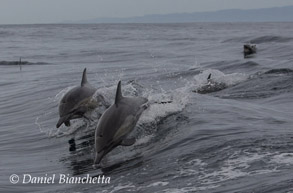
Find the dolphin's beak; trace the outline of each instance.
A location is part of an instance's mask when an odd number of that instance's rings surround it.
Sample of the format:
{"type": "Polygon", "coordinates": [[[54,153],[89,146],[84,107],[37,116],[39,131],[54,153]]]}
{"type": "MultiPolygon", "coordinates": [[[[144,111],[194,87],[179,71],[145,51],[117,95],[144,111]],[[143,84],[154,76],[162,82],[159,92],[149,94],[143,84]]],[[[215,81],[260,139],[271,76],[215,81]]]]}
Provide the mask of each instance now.
{"type": "Polygon", "coordinates": [[[56,128],[58,128],[63,124],[64,118],[62,117],[61,116],[56,125],[56,128]]]}
{"type": "Polygon", "coordinates": [[[70,120],[69,119],[71,115],[70,113],[69,115],[61,117],[59,119],[56,125],[56,128],[59,128],[63,123],[67,126],[70,126],[70,120]]]}
{"type": "Polygon", "coordinates": [[[98,165],[103,157],[104,153],[104,151],[99,152],[101,153],[96,153],[95,160],[94,161],[94,165],[98,165]]]}
{"type": "Polygon", "coordinates": [[[101,160],[101,155],[100,157],[98,153],[96,153],[93,165],[92,165],[94,169],[97,169],[101,166],[99,164],[101,160]]]}

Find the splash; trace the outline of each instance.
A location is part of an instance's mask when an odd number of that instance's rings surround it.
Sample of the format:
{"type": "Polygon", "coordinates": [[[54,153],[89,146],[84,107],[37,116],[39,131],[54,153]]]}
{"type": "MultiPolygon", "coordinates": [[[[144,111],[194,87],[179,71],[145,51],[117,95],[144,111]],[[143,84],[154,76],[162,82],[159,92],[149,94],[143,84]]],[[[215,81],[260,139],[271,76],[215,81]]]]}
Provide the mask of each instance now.
{"type": "Polygon", "coordinates": [[[196,92],[203,94],[219,91],[231,86],[233,86],[248,79],[249,77],[248,75],[241,73],[224,74],[224,73],[218,70],[212,69],[207,69],[201,73],[195,76],[194,75],[193,91],[196,92]]]}
{"type": "MultiPolygon", "coordinates": [[[[150,124],[156,122],[162,118],[167,116],[170,114],[182,111],[188,101],[188,98],[184,92],[181,87],[173,92],[168,92],[162,89],[160,90],[152,89],[146,89],[141,85],[135,81],[130,81],[123,85],[123,96],[140,96],[148,98],[150,105],[148,109],[142,114],[141,118],[138,123],[138,125],[145,124],[150,124]]],[[[38,127],[41,132],[44,133],[50,137],[61,137],[75,134],[76,133],[81,130],[94,130],[97,123],[102,114],[106,109],[109,106],[113,103],[115,97],[116,89],[116,85],[108,87],[104,87],[97,89],[91,100],[92,101],[99,101],[102,96],[105,103],[100,105],[92,111],[86,113],[86,115],[94,121],[89,122],[81,118],[79,119],[72,120],[71,126],[67,127],[63,125],[58,129],[53,126],[51,122],[50,126],[47,122],[48,119],[55,119],[54,115],[58,116],[57,107],[52,111],[43,113],[43,114],[37,117],[35,123],[38,127]]],[[[53,98],[48,98],[50,103],[54,103],[54,106],[58,106],[61,100],[67,92],[73,88],[73,85],[62,90],[53,98]]]]}
{"type": "Polygon", "coordinates": [[[193,77],[196,83],[196,85],[201,86],[207,83],[207,78],[211,73],[211,79],[216,82],[221,82],[227,85],[228,86],[232,86],[244,81],[248,79],[249,77],[249,76],[243,73],[238,73],[226,74],[218,70],[214,69],[209,69],[205,70],[201,73],[193,77]]]}
{"type": "MultiPolygon", "coordinates": [[[[234,85],[247,79],[247,75],[240,73],[225,74],[219,70],[211,69],[207,69],[194,76],[192,80],[183,79],[182,82],[185,82],[183,86],[172,90],[166,90],[161,87],[157,88],[146,88],[135,81],[130,81],[123,84],[123,96],[141,96],[149,99],[149,108],[144,111],[137,125],[144,125],[148,126],[159,123],[164,118],[170,115],[183,111],[187,104],[191,102],[190,98],[194,95],[193,90],[200,88],[207,83],[207,78],[211,73],[213,82],[219,82],[229,86],[234,85]]],[[[49,114],[45,113],[36,119],[36,124],[42,132],[47,134],[52,137],[60,137],[74,134],[81,129],[86,130],[94,130],[99,118],[106,109],[109,106],[113,103],[116,91],[116,83],[111,86],[98,88],[90,101],[99,101],[101,96],[102,96],[105,103],[100,105],[92,111],[87,113],[88,116],[92,118],[93,122],[89,123],[83,119],[77,119],[73,121],[71,127],[68,128],[64,126],[59,129],[52,128],[52,126],[43,126],[43,122],[47,119],[49,114]]],[[[59,102],[67,92],[73,88],[73,85],[62,90],[52,99],[51,103],[55,103],[54,106],[58,106],[59,102]]],[[[51,115],[58,114],[56,110],[51,113],[51,115]]]]}

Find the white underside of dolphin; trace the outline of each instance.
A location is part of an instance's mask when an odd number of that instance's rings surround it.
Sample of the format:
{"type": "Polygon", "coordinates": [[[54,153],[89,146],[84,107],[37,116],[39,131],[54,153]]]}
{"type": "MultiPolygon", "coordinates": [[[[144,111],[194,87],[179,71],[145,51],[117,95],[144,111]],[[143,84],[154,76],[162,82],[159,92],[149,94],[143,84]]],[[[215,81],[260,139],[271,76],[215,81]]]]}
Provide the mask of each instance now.
{"type": "Polygon", "coordinates": [[[138,97],[123,97],[121,90],[121,81],[119,81],[116,92],[115,103],[108,108],[103,114],[99,120],[95,133],[95,148],[96,154],[94,164],[99,164],[103,157],[113,149],[120,145],[129,146],[135,144],[135,138],[126,138],[133,130],[143,111],[147,108],[147,104],[148,100],[146,98],[138,97]]]}

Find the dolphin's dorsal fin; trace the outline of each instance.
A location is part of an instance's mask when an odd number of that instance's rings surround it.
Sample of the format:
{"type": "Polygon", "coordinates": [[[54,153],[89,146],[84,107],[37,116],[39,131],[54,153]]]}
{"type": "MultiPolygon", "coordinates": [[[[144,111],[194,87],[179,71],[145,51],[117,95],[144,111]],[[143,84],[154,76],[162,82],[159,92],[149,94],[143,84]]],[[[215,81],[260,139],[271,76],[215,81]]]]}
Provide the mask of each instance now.
{"type": "Polygon", "coordinates": [[[86,67],[83,72],[82,81],[81,82],[81,86],[83,86],[88,83],[87,80],[86,71],[86,67]]]}
{"type": "Polygon", "coordinates": [[[123,98],[121,90],[121,81],[119,81],[117,87],[115,101],[116,108],[118,105],[119,101],[123,98]]]}
{"type": "Polygon", "coordinates": [[[208,80],[212,79],[211,78],[211,73],[210,73],[207,79],[208,80]]]}

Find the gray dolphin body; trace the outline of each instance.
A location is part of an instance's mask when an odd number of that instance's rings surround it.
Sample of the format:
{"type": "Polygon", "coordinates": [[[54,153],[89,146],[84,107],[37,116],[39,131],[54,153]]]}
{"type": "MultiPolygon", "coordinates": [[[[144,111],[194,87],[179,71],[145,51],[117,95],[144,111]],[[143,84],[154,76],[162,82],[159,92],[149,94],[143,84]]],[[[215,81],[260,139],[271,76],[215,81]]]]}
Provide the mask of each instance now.
{"type": "Polygon", "coordinates": [[[99,164],[103,157],[113,149],[119,145],[128,146],[135,144],[135,138],[126,138],[128,135],[134,128],[142,113],[147,107],[148,99],[140,97],[123,97],[121,91],[121,81],[119,81],[116,92],[115,103],[108,108],[103,114],[99,120],[95,133],[95,149],[96,153],[95,157],[94,164],[99,164]]]}
{"type": "MultiPolygon", "coordinates": [[[[98,104],[91,100],[94,93],[95,93],[96,89],[88,83],[86,73],[86,67],[83,72],[82,80],[80,86],[77,86],[68,91],[61,100],[59,106],[59,115],[60,117],[58,122],[56,126],[58,129],[63,123],[67,126],[70,126],[70,120],[78,118],[85,117],[85,113],[89,110],[94,109],[98,104]]],[[[99,99],[103,99],[101,95],[99,99]]]]}

